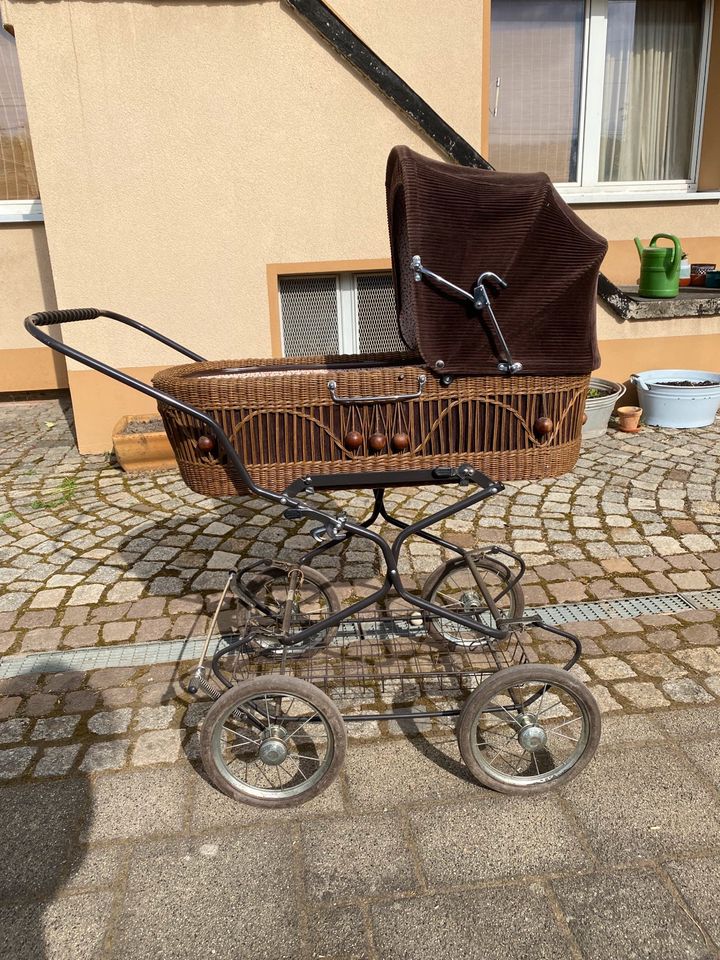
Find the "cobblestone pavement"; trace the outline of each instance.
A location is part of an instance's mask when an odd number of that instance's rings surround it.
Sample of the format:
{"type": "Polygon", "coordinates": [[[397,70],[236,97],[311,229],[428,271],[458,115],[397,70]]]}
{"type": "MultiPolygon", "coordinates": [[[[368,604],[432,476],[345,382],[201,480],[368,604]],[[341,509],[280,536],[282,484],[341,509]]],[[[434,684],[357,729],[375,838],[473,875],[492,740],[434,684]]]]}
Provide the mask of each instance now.
{"type": "MultiPolygon", "coordinates": [[[[428,957],[718,957],[720,937],[715,891],[720,880],[720,657],[716,608],[582,623],[569,627],[583,637],[584,657],[576,672],[592,689],[606,718],[599,758],[575,782],[556,794],[531,800],[506,799],[471,784],[460,763],[451,730],[436,725],[411,738],[392,721],[356,729],[345,768],[332,788],[298,812],[264,814],[226,800],[206,786],[197,763],[197,729],[207,708],[181,689],[188,664],[21,676],[0,681],[0,840],[5,857],[0,883],[0,955],[15,958],[203,957],[422,958],[428,957]]],[[[297,558],[310,544],[309,529],[289,523],[264,502],[207,500],[189,491],[172,472],[129,479],[107,458],[77,455],[65,407],[56,400],[0,405],[0,653],[10,656],[187,637],[202,633],[221,584],[240,558],[297,558]]],[[[529,562],[523,589],[529,606],[720,588],[720,428],[697,431],[644,430],[638,435],[610,434],[586,447],[573,473],[556,480],[514,484],[473,513],[447,520],[440,530],[464,545],[495,543],[515,547],[529,562]]],[[[374,553],[362,544],[317,564],[347,595],[367,592],[379,569],[374,553]]],[[[389,495],[401,518],[453,501],[455,491],[426,488],[389,495]]],[[[400,572],[418,588],[443,557],[433,544],[412,543],[400,572]]],[[[531,657],[558,663],[565,651],[541,634],[530,638],[531,657]]],[[[357,517],[367,512],[369,496],[355,493],[335,500],[357,517]]]]}

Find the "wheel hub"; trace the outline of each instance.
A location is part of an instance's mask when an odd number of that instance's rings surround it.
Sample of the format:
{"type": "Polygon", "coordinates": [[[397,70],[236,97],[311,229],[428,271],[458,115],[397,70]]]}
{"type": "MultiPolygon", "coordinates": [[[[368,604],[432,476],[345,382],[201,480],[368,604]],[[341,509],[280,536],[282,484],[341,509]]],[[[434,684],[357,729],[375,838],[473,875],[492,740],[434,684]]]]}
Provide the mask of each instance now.
{"type": "Polygon", "coordinates": [[[481,607],[481,603],[479,595],[474,591],[467,591],[463,593],[462,598],[463,612],[467,613],[471,613],[477,610],[481,607]]]}
{"type": "Polygon", "coordinates": [[[284,762],[288,755],[288,749],[286,744],[287,734],[286,730],[282,727],[277,725],[271,725],[262,733],[261,738],[262,742],[258,751],[259,759],[264,763],[274,766],[280,765],[284,762]]]}
{"type": "Polygon", "coordinates": [[[547,743],[547,735],[543,728],[535,722],[531,720],[528,724],[523,727],[518,736],[519,743],[524,750],[534,752],[544,748],[547,743]]]}

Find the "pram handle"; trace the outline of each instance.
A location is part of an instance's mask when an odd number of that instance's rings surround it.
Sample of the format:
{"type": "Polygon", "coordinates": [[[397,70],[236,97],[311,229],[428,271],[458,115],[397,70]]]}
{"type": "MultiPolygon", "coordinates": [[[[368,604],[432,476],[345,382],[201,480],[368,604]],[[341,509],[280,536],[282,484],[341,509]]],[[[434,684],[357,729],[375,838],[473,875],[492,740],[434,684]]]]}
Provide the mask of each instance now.
{"type": "Polygon", "coordinates": [[[212,417],[134,377],[86,354],[62,342],[40,328],[51,325],[103,317],[115,320],[132,327],[197,362],[201,362],[206,359],[141,323],[123,315],[95,308],[76,308],[41,312],[30,315],[24,321],[25,328],[30,335],[52,349],[133,389],[200,421],[216,438],[236,470],[242,483],[254,494],[279,501],[281,497],[270,494],[258,486],[250,476],[244,464],[223,429],[212,417]]]}

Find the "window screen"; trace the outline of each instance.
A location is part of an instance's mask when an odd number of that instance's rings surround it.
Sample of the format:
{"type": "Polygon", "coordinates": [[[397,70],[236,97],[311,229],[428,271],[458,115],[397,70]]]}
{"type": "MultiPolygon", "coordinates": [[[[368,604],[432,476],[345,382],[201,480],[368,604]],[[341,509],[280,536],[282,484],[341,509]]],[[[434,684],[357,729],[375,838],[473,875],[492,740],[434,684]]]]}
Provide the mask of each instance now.
{"type": "Polygon", "coordinates": [[[372,352],[405,350],[399,335],[392,276],[387,274],[356,275],[357,303],[358,344],[360,353],[372,352]]]}
{"type": "Polygon", "coordinates": [[[280,296],[284,350],[284,355],[289,357],[308,355],[337,354],[339,350],[337,280],[335,276],[280,277],[280,296]]]}

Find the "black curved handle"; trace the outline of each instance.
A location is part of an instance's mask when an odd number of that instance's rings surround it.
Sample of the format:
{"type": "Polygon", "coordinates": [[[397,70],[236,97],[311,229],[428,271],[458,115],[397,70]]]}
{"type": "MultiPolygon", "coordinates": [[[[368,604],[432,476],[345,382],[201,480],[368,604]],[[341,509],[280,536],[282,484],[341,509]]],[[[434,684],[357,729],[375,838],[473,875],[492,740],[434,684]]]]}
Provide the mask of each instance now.
{"type": "Polygon", "coordinates": [[[103,315],[103,312],[95,308],[77,308],[71,309],[44,311],[33,314],[26,319],[38,327],[47,326],[60,323],[73,322],[83,320],[95,319],[103,315]]]}

